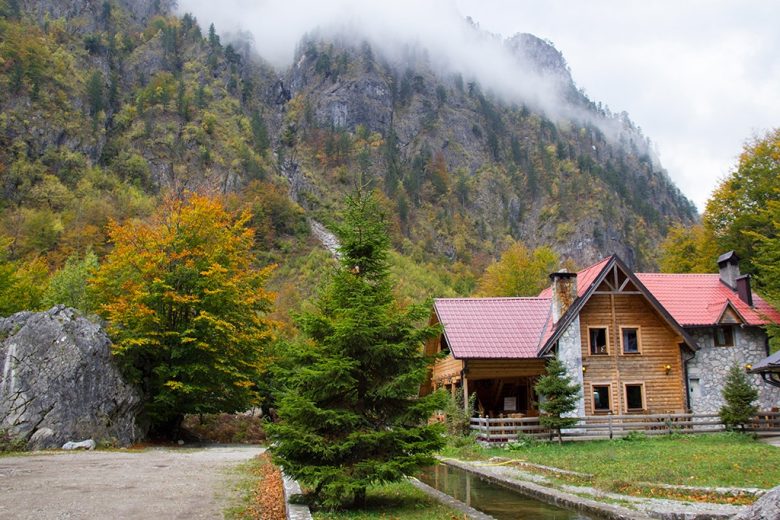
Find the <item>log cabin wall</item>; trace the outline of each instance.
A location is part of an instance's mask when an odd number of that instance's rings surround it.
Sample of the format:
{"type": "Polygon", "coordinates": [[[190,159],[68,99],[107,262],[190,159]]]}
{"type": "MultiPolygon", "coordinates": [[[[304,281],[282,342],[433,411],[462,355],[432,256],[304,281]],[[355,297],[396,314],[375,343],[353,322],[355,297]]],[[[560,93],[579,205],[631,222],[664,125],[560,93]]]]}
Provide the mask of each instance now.
{"type": "Polygon", "coordinates": [[[495,379],[501,378],[522,377],[535,377],[543,374],[545,370],[546,360],[539,358],[532,359],[473,359],[469,360],[466,374],[469,380],[495,379]]]}
{"type": "MultiPolygon", "coordinates": [[[[600,413],[594,406],[594,386],[609,385],[609,407],[614,414],[683,412],[686,408],[684,374],[680,344],[683,340],[664,320],[641,294],[602,294],[594,293],[580,312],[582,351],[584,374],[583,390],[586,414],[600,413]],[[607,328],[607,354],[591,354],[590,331],[594,328],[607,328]],[[639,353],[624,353],[621,328],[636,328],[639,341],[639,353]],[[628,409],[626,384],[641,385],[642,409],[628,409]]],[[[629,390],[637,392],[635,387],[629,390]]]]}

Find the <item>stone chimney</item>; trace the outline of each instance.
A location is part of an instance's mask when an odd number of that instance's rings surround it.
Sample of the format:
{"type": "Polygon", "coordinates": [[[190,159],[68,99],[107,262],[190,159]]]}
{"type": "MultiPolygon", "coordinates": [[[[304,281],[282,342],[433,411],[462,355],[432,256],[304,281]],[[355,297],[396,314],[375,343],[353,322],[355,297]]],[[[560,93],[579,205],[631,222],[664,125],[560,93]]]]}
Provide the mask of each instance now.
{"type": "Polygon", "coordinates": [[[552,281],[552,308],[553,322],[557,323],[566,312],[577,297],[577,274],[564,271],[549,274],[552,281]]]}
{"type": "Polygon", "coordinates": [[[740,276],[739,262],[739,258],[736,253],[732,250],[720,256],[717,261],[719,269],[720,281],[725,284],[733,290],[737,291],[737,280],[740,276]]]}
{"type": "Polygon", "coordinates": [[[751,307],[753,307],[752,291],[751,288],[750,275],[745,275],[740,276],[736,279],[737,291],[739,298],[746,303],[751,307]]]}

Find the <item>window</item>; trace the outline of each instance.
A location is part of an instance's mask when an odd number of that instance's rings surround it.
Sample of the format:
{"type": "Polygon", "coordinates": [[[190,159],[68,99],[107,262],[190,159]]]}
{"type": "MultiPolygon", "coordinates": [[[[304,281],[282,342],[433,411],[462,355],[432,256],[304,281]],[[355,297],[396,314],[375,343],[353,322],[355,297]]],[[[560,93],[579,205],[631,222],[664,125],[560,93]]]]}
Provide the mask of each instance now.
{"type": "Polygon", "coordinates": [[[610,403],[610,389],[609,385],[593,385],[593,407],[595,413],[605,413],[611,410],[610,403]]]}
{"type": "Polygon", "coordinates": [[[644,410],[643,391],[643,384],[626,384],[625,386],[626,404],[627,411],[640,411],[644,410]]]}
{"type": "Polygon", "coordinates": [[[589,328],[590,344],[590,355],[605,355],[608,353],[607,348],[607,328],[589,328]]]}
{"type": "Polygon", "coordinates": [[[621,328],[622,336],[622,346],[624,354],[640,354],[639,341],[639,329],[634,327],[625,327],[621,328]]]}
{"type": "Polygon", "coordinates": [[[714,333],[714,342],[715,346],[734,346],[733,329],[731,326],[723,326],[721,327],[716,327],[714,333]]]}

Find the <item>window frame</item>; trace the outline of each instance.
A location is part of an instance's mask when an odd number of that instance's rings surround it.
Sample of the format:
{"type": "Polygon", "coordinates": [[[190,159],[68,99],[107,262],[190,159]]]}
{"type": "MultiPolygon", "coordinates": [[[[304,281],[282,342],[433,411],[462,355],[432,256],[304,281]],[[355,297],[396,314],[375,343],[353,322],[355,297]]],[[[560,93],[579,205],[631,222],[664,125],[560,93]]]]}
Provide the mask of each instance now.
{"type": "Polygon", "coordinates": [[[610,341],[609,326],[605,325],[601,326],[592,326],[587,326],[588,335],[587,340],[588,356],[609,356],[611,351],[610,346],[610,341]],[[594,353],[592,348],[591,337],[591,331],[595,329],[603,329],[605,332],[605,352],[601,353],[594,353]]]}
{"type": "Polygon", "coordinates": [[[736,341],[734,326],[732,325],[719,325],[713,328],[713,343],[714,347],[723,347],[727,348],[736,346],[736,341]],[[728,331],[730,338],[730,343],[718,343],[718,330],[728,331]]]}
{"type": "Polygon", "coordinates": [[[622,325],[618,328],[620,329],[620,333],[621,355],[632,356],[640,355],[643,353],[641,335],[641,326],[637,325],[622,325]],[[632,329],[636,331],[637,343],[637,352],[628,352],[625,350],[624,333],[624,329],[632,329]]]}
{"type": "Polygon", "coordinates": [[[625,410],[627,414],[637,414],[646,413],[647,409],[646,392],[645,382],[624,382],[623,387],[625,400],[624,401],[625,406],[625,410]],[[641,392],[641,402],[642,408],[629,408],[628,397],[628,386],[639,387],[641,392]]]}
{"type": "Polygon", "coordinates": [[[608,383],[591,383],[591,404],[593,415],[606,415],[613,411],[613,406],[612,383],[606,382],[608,383]],[[608,404],[608,408],[602,409],[596,409],[595,389],[598,387],[603,387],[607,388],[608,404]]]}

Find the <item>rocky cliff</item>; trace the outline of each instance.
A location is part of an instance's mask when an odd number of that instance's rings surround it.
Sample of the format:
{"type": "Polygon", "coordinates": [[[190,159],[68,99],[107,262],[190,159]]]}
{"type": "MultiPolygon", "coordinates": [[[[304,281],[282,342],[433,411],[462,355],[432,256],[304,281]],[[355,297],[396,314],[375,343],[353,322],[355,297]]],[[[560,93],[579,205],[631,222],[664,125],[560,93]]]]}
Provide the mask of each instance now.
{"type": "MultiPolygon", "coordinates": [[[[476,275],[515,238],[530,246],[547,245],[581,265],[616,251],[635,268],[653,269],[656,248],[670,224],[695,221],[695,209],[668,178],[644,137],[625,114],[614,115],[578,91],[561,53],[546,41],[524,33],[502,43],[531,82],[542,76],[554,95],[546,106],[509,100],[478,78],[448,71],[412,45],[402,56],[391,56],[352,35],[311,35],[300,41],[293,65],[278,71],[262,61],[263,49],[254,48],[249,38],[236,34],[224,40],[189,15],[171,15],[172,2],[160,0],[83,1],[19,0],[17,10],[0,7],[0,151],[0,233],[14,239],[11,255],[19,258],[45,256],[57,267],[72,252],[106,249],[104,228],[109,220],[145,216],[161,191],[242,192],[249,183],[260,182],[286,192],[314,219],[330,225],[345,193],[358,184],[383,191],[393,224],[393,243],[403,255],[452,273],[476,275]]],[[[280,263],[301,252],[288,248],[274,253],[280,263]]]]}
{"type": "Polygon", "coordinates": [[[101,327],[80,316],[73,310],[58,306],[46,312],[38,313],[22,312],[0,320],[0,430],[7,430],[12,436],[26,439],[30,448],[36,449],[61,447],[65,442],[92,439],[126,446],[142,437],[143,432],[136,422],[136,415],[140,410],[141,396],[124,382],[111,357],[109,339],[101,327]]]}

